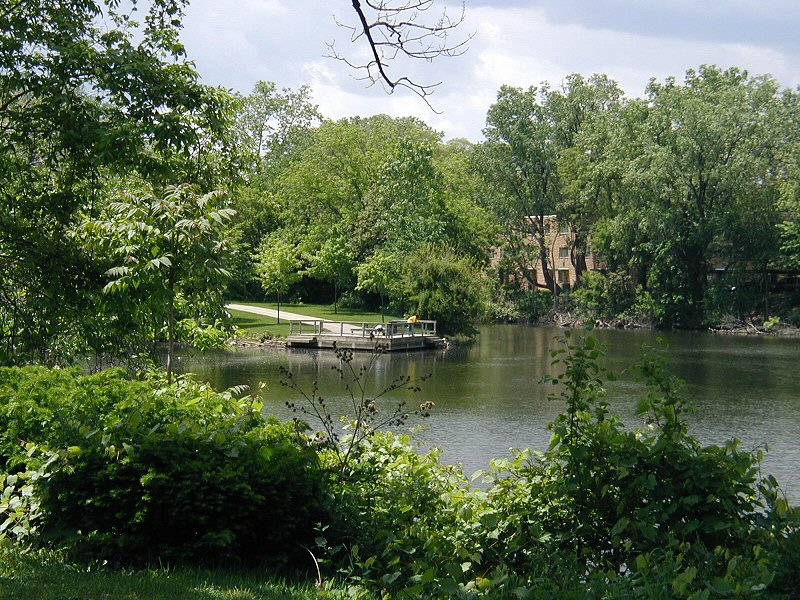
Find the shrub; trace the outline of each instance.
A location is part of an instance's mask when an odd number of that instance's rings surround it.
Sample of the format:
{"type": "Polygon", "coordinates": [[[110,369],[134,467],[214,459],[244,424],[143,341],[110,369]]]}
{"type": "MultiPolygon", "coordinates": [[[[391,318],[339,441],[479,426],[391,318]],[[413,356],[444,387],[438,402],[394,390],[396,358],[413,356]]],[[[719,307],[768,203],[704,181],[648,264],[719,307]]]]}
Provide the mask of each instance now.
{"type": "Polygon", "coordinates": [[[484,489],[471,488],[457,469],[440,465],[436,452],[416,455],[405,438],[382,434],[365,439],[348,475],[332,485],[337,518],[324,533],[338,568],[355,584],[401,597],[454,598],[544,598],[567,597],[629,598],[792,597],[796,592],[800,514],[786,502],[773,479],[758,481],[759,453],[742,452],[735,443],[704,446],[688,433],[685,418],[688,406],[681,396],[679,382],[667,374],[661,353],[648,353],[636,371],[647,388],[637,409],[648,427],[629,431],[611,414],[604,398],[603,380],[612,376],[599,365],[604,349],[591,337],[575,340],[569,331],[553,357],[559,394],[553,396],[567,408],[552,424],[551,446],[544,453],[518,452],[509,459],[494,461],[484,476],[484,489]]]}
{"type": "Polygon", "coordinates": [[[331,498],[336,507],[336,519],[324,533],[325,550],[338,567],[340,575],[350,580],[353,584],[371,589],[386,590],[401,597],[454,597],[480,572],[482,538],[478,496],[472,494],[458,468],[442,465],[435,450],[422,454],[410,445],[407,437],[386,433],[376,433],[358,447],[359,453],[346,477],[335,482],[331,489],[331,498]]]}
{"type": "Polygon", "coordinates": [[[426,245],[411,254],[406,263],[404,277],[408,296],[411,302],[411,310],[426,319],[437,320],[438,331],[448,334],[475,334],[473,323],[484,314],[487,301],[487,293],[486,284],[481,275],[481,270],[473,260],[450,249],[426,245]]]}
{"type": "Polygon", "coordinates": [[[110,460],[101,448],[91,448],[70,461],[69,468],[51,477],[43,498],[44,522],[41,535],[60,546],[71,548],[83,559],[103,559],[124,564],[149,564],[159,560],[171,563],[232,563],[259,564],[267,562],[284,568],[290,562],[303,564],[305,552],[299,544],[310,545],[313,539],[313,525],[321,519],[321,477],[314,477],[315,459],[311,451],[298,445],[292,428],[272,422],[229,443],[188,436],[156,436],[143,440],[134,450],[117,460],[110,460]]]}
{"type": "Polygon", "coordinates": [[[516,304],[524,317],[529,321],[534,322],[550,313],[553,305],[553,297],[551,292],[540,290],[525,290],[518,293],[514,296],[516,304]]]}
{"type": "Polygon", "coordinates": [[[85,559],[104,559],[116,564],[143,564],[156,561],[196,563],[203,562],[271,563],[277,566],[311,565],[300,545],[312,542],[315,523],[323,518],[323,477],[316,452],[299,436],[293,424],[284,425],[261,418],[260,404],[252,398],[237,399],[232,392],[220,393],[184,377],[171,384],[129,381],[117,370],[84,377],[76,372],[29,368],[0,370],[0,415],[2,462],[19,470],[32,468],[37,456],[28,456],[20,444],[33,442],[61,450],[58,470],[39,480],[35,492],[39,501],[40,542],[69,549],[85,559]]]}
{"type": "Polygon", "coordinates": [[[578,308],[602,319],[609,319],[617,317],[630,309],[634,301],[630,278],[627,274],[613,271],[606,274],[595,271],[587,271],[582,274],[581,285],[575,288],[571,293],[572,300],[578,308]]]}

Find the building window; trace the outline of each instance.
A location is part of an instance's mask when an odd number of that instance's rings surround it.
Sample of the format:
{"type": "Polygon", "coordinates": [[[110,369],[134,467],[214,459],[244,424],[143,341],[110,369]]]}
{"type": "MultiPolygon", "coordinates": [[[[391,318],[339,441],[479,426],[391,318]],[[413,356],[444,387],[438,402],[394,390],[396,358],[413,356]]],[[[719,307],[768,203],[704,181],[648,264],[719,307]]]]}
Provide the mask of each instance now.
{"type": "Polygon", "coordinates": [[[558,269],[557,272],[557,283],[560,285],[569,285],[570,281],[569,274],[569,269],[558,269]]]}
{"type": "Polygon", "coordinates": [[[559,224],[559,234],[566,235],[570,233],[570,228],[568,224],[559,224]]]}
{"type": "Polygon", "coordinates": [[[569,258],[569,248],[565,246],[561,247],[559,247],[558,251],[558,255],[559,259],[565,259],[569,258]]]}

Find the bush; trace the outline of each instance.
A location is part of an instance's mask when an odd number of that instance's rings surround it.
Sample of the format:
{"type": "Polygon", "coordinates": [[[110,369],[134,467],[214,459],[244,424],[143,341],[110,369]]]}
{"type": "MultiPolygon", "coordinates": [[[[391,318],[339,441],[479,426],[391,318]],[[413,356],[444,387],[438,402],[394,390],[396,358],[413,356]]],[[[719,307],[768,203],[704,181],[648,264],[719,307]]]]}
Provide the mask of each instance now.
{"type": "Polygon", "coordinates": [[[29,368],[0,370],[0,419],[3,465],[31,469],[36,456],[28,456],[20,444],[33,442],[61,450],[59,468],[37,483],[40,542],[69,549],[84,559],[101,559],[116,564],[227,562],[249,564],[266,562],[278,566],[313,566],[300,545],[312,543],[315,523],[323,518],[323,476],[316,453],[297,432],[294,426],[264,420],[255,399],[236,399],[232,393],[218,393],[185,377],[172,384],[128,381],[119,370],[85,377],[76,372],[29,368]]]}
{"type": "Polygon", "coordinates": [[[551,292],[540,290],[524,290],[514,296],[515,302],[523,316],[530,322],[534,322],[549,314],[552,310],[553,304],[553,297],[551,292]]]}
{"type": "Polygon", "coordinates": [[[560,390],[555,397],[567,407],[553,423],[550,449],[537,455],[525,450],[506,460],[495,461],[484,477],[484,489],[470,488],[458,470],[440,465],[435,452],[420,456],[401,438],[386,434],[372,437],[363,445],[350,473],[331,487],[338,518],[325,534],[334,549],[329,555],[354,584],[404,597],[513,598],[597,597],[621,598],[793,597],[798,563],[800,514],[786,502],[773,479],[758,481],[760,454],[741,451],[735,443],[704,446],[688,434],[685,421],[688,406],[680,394],[678,382],[667,374],[660,353],[647,354],[637,372],[648,388],[637,409],[648,427],[630,431],[611,415],[603,396],[603,379],[612,376],[599,366],[604,349],[591,337],[574,341],[569,333],[553,356],[558,374],[550,379],[560,390]]]}
{"type": "Polygon", "coordinates": [[[587,271],[582,274],[581,285],[575,288],[571,293],[571,297],[577,308],[603,319],[612,319],[629,310],[634,303],[634,295],[631,291],[630,277],[626,274],[612,271],[606,274],[595,271],[587,271]]]}
{"type": "Polygon", "coordinates": [[[313,538],[313,525],[321,519],[321,477],[314,477],[315,459],[312,452],[298,445],[292,428],[272,422],[235,440],[233,444],[187,436],[154,436],[141,442],[130,454],[113,461],[99,448],[87,450],[70,462],[70,468],[51,477],[43,499],[44,521],[43,538],[74,550],[84,559],[103,559],[123,564],[182,563],[244,563],[250,565],[268,563],[284,568],[290,562],[303,565],[305,551],[298,544],[311,545],[313,538]]]}
{"type": "Polygon", "coordinates": [[[486,284],[482,277],[480,268],[468,257],[459,254],[451,249],[425,245],[411,255],[407,262],[404,276],[408,296],[411,302],[411,310],[426,319],[436,320],[438,331],[448,334],[475,334],[473,323],[484,314],[487,301],[486,284]]]}
{"type": "Polygon", "coordinates": [[[387,433],[377,433],[360,446],[358,456],[345,478],[336,481],[331,487],[331,497],[337,508],[336,519],[325,532],[326,551],[341,575],[356,585],[377,590],[386,590],[401,597],[455,597],[481,570],[481,554],[485,536],[481,529],[479,496],[472,493],[458,468],[442,465],[435,450],[420,455],[406,437],[387,433]]]}

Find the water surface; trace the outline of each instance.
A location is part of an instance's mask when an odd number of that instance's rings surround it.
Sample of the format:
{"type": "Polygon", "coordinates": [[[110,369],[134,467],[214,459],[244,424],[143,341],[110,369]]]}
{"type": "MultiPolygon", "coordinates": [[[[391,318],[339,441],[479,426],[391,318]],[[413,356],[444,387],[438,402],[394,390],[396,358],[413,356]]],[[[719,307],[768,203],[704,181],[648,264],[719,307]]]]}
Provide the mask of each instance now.
{"type": "MultiPolygon", "coordinates": [[[[486,467],[492,458],[507,456],[510,448],[546,448],[549,438],[548,425],[564,406],[547,398],[555,389],[539,380],[553,371],[551,354],[563,329],[514,325],[484,326],[475,344],[450,350],[382,355],[376,359],[366,384],[372,394],[389,385],[394,378],[407,375],[416,378],[431,373],[420,393],[394,392],[380,405],[383,410],[403,399],[412,405],[429,399],[437,404],[430,418],[424,420],[423,430],[413,436],[422,443],[443,448],[442,459],[451,463],[462,463],[466,474],[486,467]]],[[[690,420],[690,431],[705,443],[719,443],[738,437],[744,449],[768,448],[763,470],[774,473],[795,502],[800,500],[800,340],[769,337],[720,336],[706,333],[600,330],[592,333],[608,348],[604,366],[620,372],[640,361],[642,345],[656,346],[658,336],[668,340],[671,371],[687,382],[684,392],[695,408],[690,420]]],[[[182,369],[212,381],[217,388],[266,382],[265,411],[286,420],[294,415],[284,403],[298,400],[298,394],[280,385],[280,366],[290,369],[299,385],[310,392],[315,379],[334,412],[344,412],[349,402],[333,367],[339,364],[332,351],[304,350],[239,350],[232,352],[181,356],[182,369]]],[[[619,380],[606,383],[607,399],[613,411],[631,426],[642,422],[635,415],[635,406],[644,388],[625,372],[619,380]]],[[[373,357],[356,353],[354,365],[366,365],[373,357]]]]}

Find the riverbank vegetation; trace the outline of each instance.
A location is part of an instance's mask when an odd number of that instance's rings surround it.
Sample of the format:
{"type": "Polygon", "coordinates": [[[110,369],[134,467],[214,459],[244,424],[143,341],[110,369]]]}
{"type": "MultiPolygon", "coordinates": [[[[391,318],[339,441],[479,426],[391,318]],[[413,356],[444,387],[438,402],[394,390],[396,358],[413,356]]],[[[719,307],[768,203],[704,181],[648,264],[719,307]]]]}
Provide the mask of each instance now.
{"type": "MultiPolygon", "coordinates": [[[[760,453],[741,450],[735,442],[704,446],[689,433],[685,419],[688,406],[657,352],[646,355],[637,371],[644,385],[638,410],[643,426],[629,431],[610,413],[603,391],[602,349],[592,337],[567,336],[553,353],[553,398],[564,410],[552,423],[552,442],[545,452],[521,451],[492,463],[474,487],[457,467],[441,464],[436,450],[421,452],[405,436],[373,428],[395,412],[377,389],[355,398],[365,410],[351,415],[348,425],[357,438],[342,437],[336,424],[311,435],[302,423],[281,424],[261,416],[259,401],[240,390],[218,393],[190,379],[129,380],[118,370],[83,376],[76,371],[35,367],[0,369],[0,451],[3,464],[2,540],[15,548],[4,562],[73,561],[104,570],[165,564],[226,570],[259,567],[315,581],[334,589],[397,597],[467,598],[632,597],[698,598],[731,597],[791,598],[798,594],[795,572],[800,562],[800,513],[786,501],[775,479],[758,471],[760,453]],[[20,554],[25,546],[44,549],[33,555],[20,554]]],[[[349,354],[341,353],[344,382],[359,390],[359,372],[348,369],[349,354]]],[[[21,573],[1,586],[32,585],[21,573]]],[[[319,418],[328,423],[324,399],[315,399],[319,418]]]]}
{"type": "MultiPolygon", "coordinates": [[[[656,358],[645,359],[640,371],[649,388],[639,407],[646,427],[628,431],[609,412],[603,397],[599,349],[593,341],[566,342],[551,378],[564,411],[554,422],[552,445],[540,455],[525,451],[493,463],[478,486],[398,434],[364,429],[384,406],[363,394],[348,428],[362,434],[342,461],[341,438],[309,435],[306,425],[265,419],[257,395],[240,388],[221,392],[172,371],[173,348],[181,341],[202,349],[222,345],[233,332],[225,296],[328,302],[337,316],[343,307],[436,319],[443,333],[468,332],[478,318],[535,318],[568,305],[597,316],[629,315],[662,326],[697,327],[730,316],[798,319],[800,96],[766,77],[708,66],[688,71],[684,81],[651,82],[642,99],[628,100],[607,77],[571,75],[561,88],[501,89],[487,116],[486,142],[449,141],[417,119],[380,116],[330,121],[318,113],[308,89],[284,90],[263,82],[247,97],[202,84],[180,41],[182,3],[162,0],[120,6],[115,0],[66,3],[35,0],[8,5],[0,59],[0,540],[15,547],[2,563],[42,569],[53,559],[95,570],[140,569],[157,564],[224,569],[260,568],[313,581],[319,575],[341,592],[413,597],[797,597],[798,517],[772,478],[759,476],[757,456],[730,445],[703,446],[686,431],[683,401],[656,358]],[[551,219],[569,231],[566,257],[580,276],[570,290],[558,281],[551,219]],[[587,273],[583,261],[590,252],[603,259],[602,272],[587,273]],[[167,346],[167,372],[149,368],[167,346]]],[[[32,582],[15,569],[0,585],[14,593],[32,582]]]]}
{"type": "MultiPolygon", "coordinates": [[[[648,85],[644,99],[627,99],[615,82],[604,76],[569,75],[561,87],[502,88],[487,115],[486,141],[476,144],[461,140],[447,141],[418,121],[377,117],[327,122],[307,130],[291,164],[265,150],[257,162],[272,174],[267,178],[250,177],[242,211],[241,237],[254,249],[271,244],[269,254],[287,250],[296,262],[289,294],[357,306],[391,306],[398,312],[424,312],[432,318],[440,317],[456,290],[478,290],[478,297],[459,313],[459,319],[536,319],[557,312],[585,321],[661,327],[705,327],[736,321],[758,327],[767,321],[798,324],[800,300],[793,236],[798,212],[794,171],[798,144],[797,97],[767,76],[753,76],[744,71],[706,66],[688,71],[682,83],[673,78],[648,85]],[[452,285],[442,275],[435,305],[421,305],[412,286],[442,251],[472,264],[452,285]],[[426,242],[428,250],[415,254],[413,250],[426,242]]],[[[237,293],[259,296],[258,277],[243,270],[237,276],[237,293]]],[[[259,101],[256,92],[244,102],[259,101]]]]}
{"type": "Polygon", "coordinates": [[[534,320],[555,311],[612,323],[647,323],[661,327],[703,327],[733,320],[751,324],[800,322],[797,177],[800,134],[797,92],[781,89],[771,77],[705,66],[648,86],[642,98],[628,99],[608,76],[569,75],[560,87],[502,88],[487,114],[486,141],[448,140],[415,118],[357,117],[332,121],[319,114],[308,87],[292,90],[261,81],[249,95],[239,97],[201,83],[179,40],[180,13],[166,0],[139,5],[140,23],[118,12],[113,2],[88,2],[76,13],[48,0],[14,6],[7,16],[11,30],[23,32],[0,50],[2,143],[0,150],[0,364],[68,364],[90,355],[101,366],[119,360],[136,365],[179,342],[205,346],[223,341],[233,332],[223,298],[311,302],[399,314],[438,320],[443,334],[469,333],[478,319],[534,320]],[[94,19],[103,12],[108,28],[94,19]]]}

